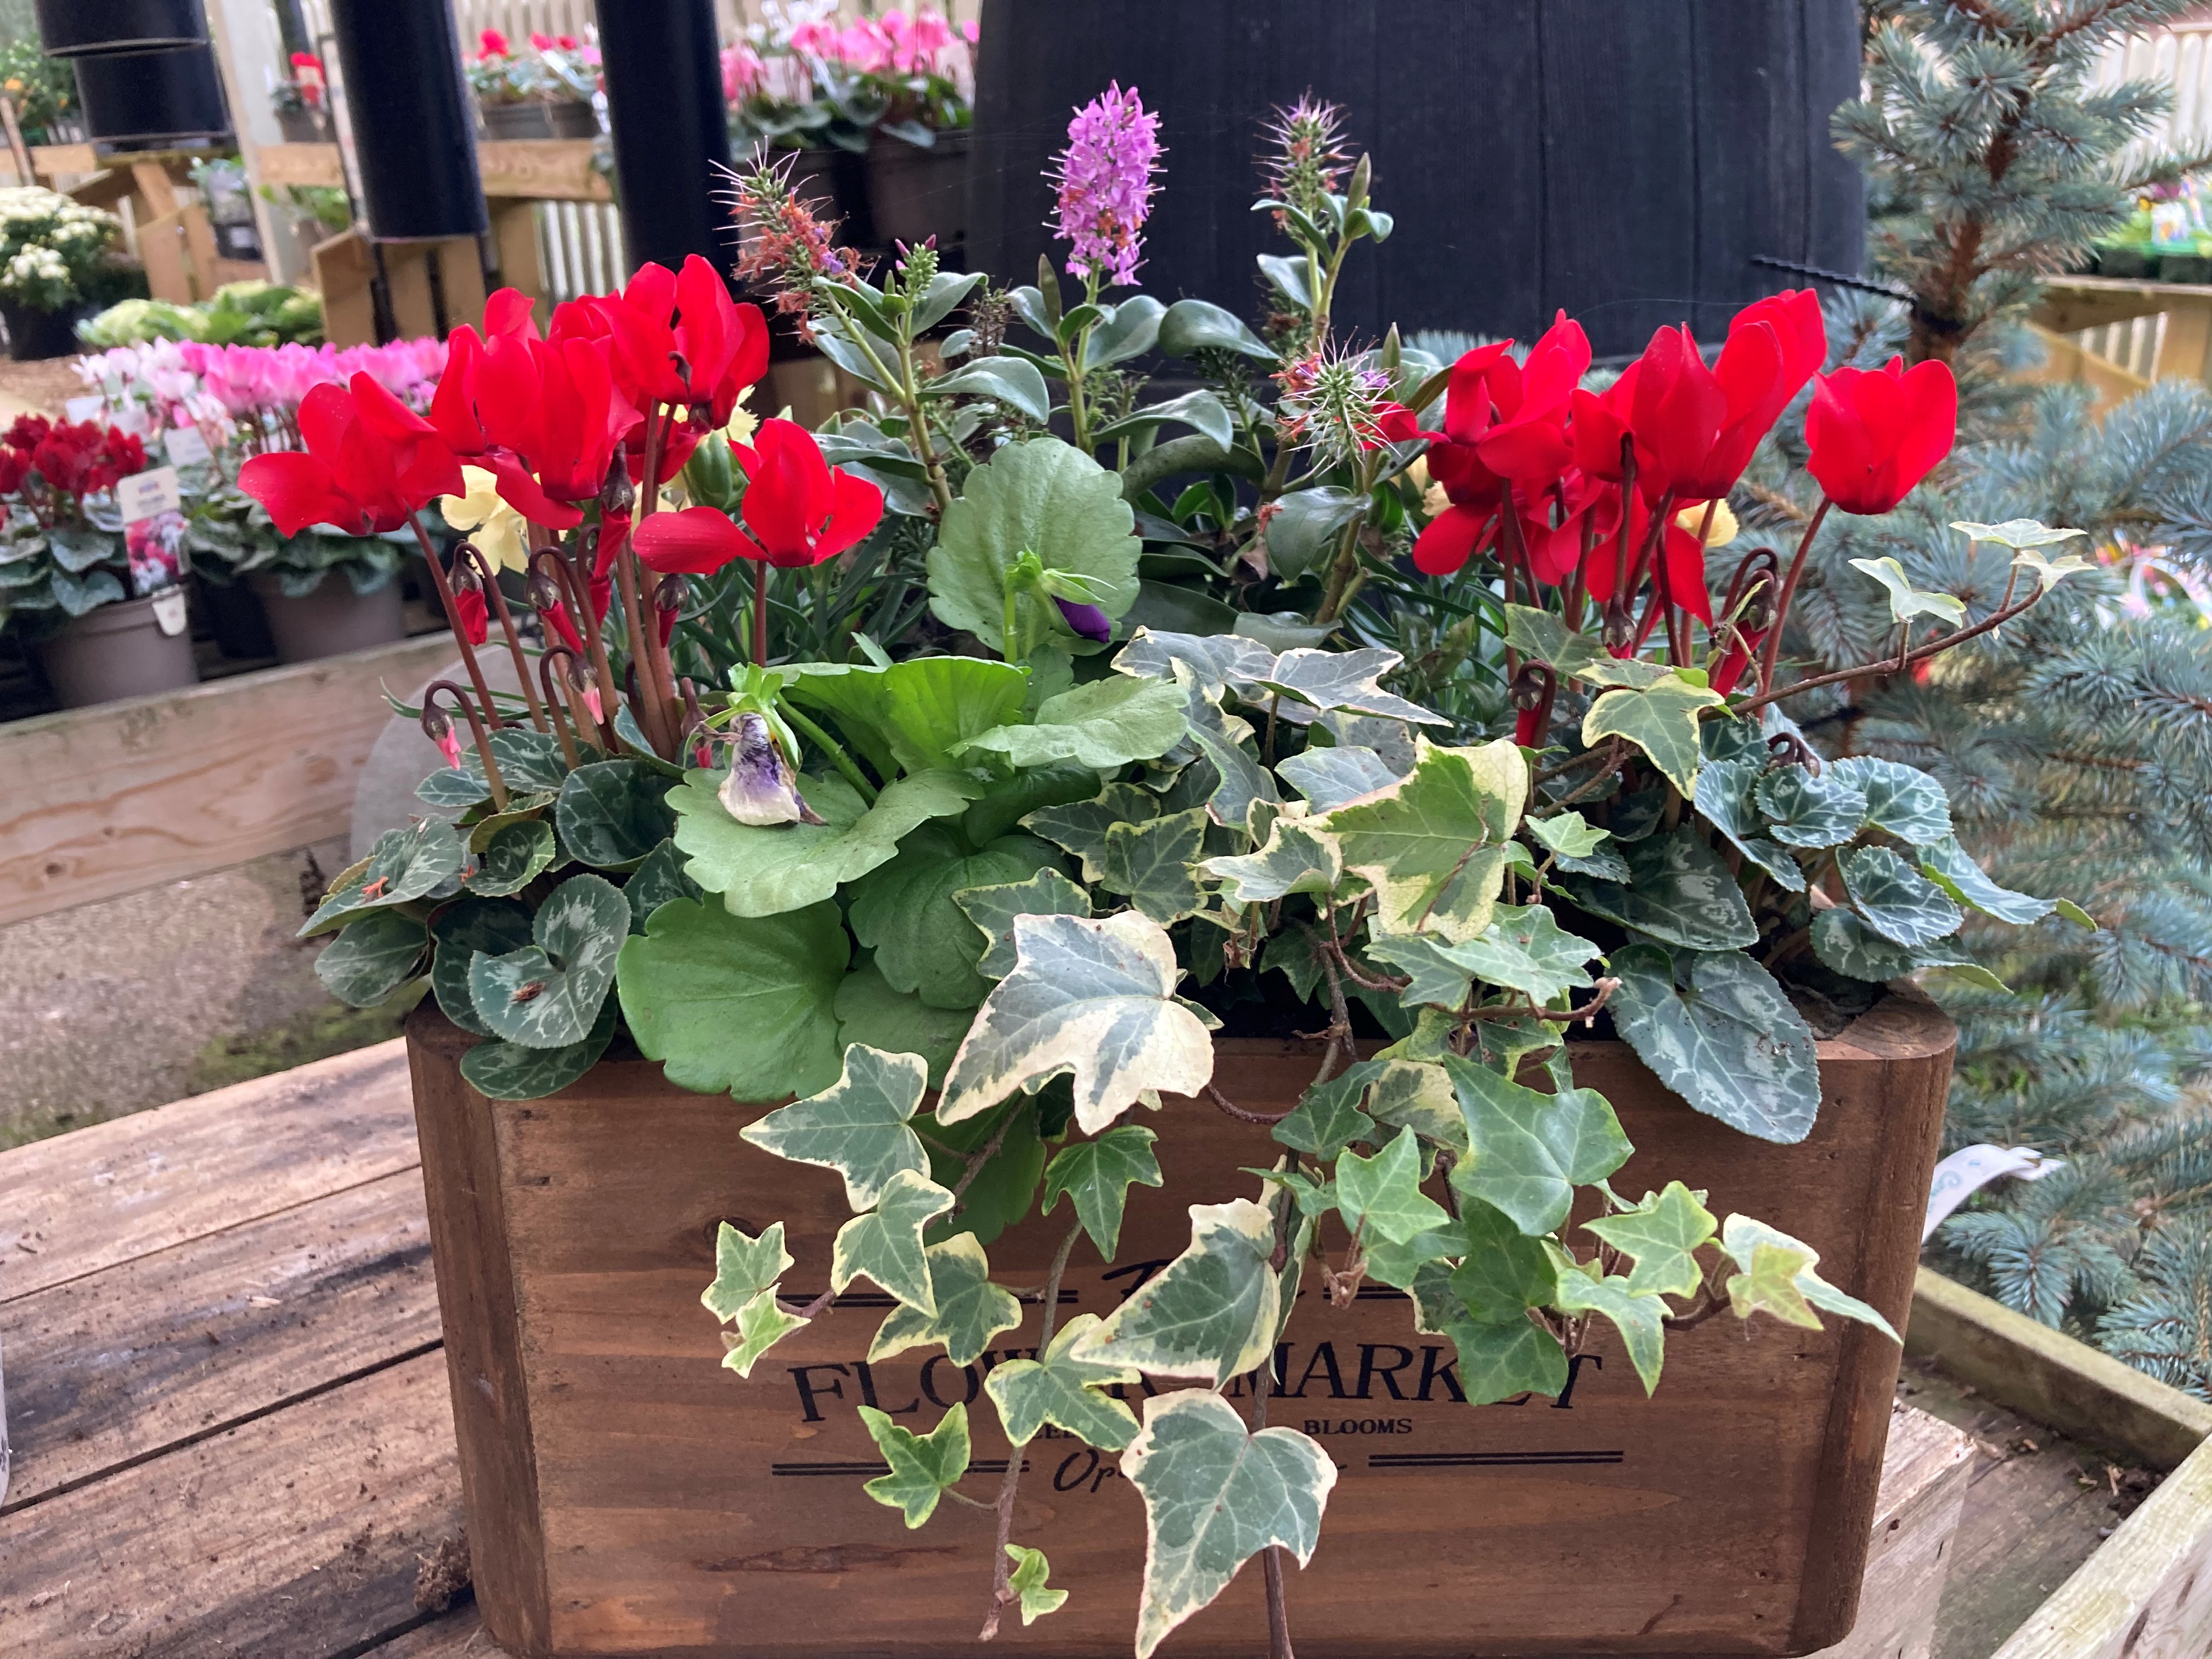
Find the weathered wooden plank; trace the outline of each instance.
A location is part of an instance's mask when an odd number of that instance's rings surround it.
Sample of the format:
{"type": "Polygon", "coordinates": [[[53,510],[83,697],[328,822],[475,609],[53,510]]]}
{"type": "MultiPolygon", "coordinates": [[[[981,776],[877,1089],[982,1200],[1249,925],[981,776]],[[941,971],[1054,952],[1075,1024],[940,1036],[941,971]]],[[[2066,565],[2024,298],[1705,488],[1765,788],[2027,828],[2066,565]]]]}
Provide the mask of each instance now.
{"type": "Polygon", "coordinates": [[[1993,1659],[2199,1659],[2212,1649],[2212,1445],[2199,1448],[2075,1575],[2012,1636],[1993,1659]]]}
{"type": "Polygon", "coordinates": [[[71,1279],[415,1166],[417,1158],[404,1042],[396,1040],[13,1150],[0,1158],[0,1305],[71,1279]]]}
{"type": "Polygon", "coordinates": [[[402,1363],[196,1444],[0,1519],[0,1650],[39,1659],[209,1659],[212,1655],[308,1659],[360,1650],[416,1621],[414,1595],[420,1559],[460,1530],[459,1496],[441,1357],[434,1353],[402,1363]]]}
{"type": "MultiPolygon", "coordinates": [[[[482,141],[477,148],[483,190],[487,198],[607,202],[613,200],[610,182],[593,166],[594,144],[588,139],[482,141]]],[[[270,183],[306,185],[337,185],[343,183],[338,149],[335,143],[260,146],[258,155],[264,180],[270,183]]]]}
{"type": "Polygon", "coordinates": [[[434,1346],[440,1329],[420,1176],[411,1168],[240,1226],[117,1265],[0,1305],[0,1344],[15,1383],[8,1413],[15,1459],[8,1498],[11,1510],[350,1377],[434,1346]]]}
{"type": "Polygon", "coordinates": [[[20,721],[0,729],[0,774],[9,786],[0,801],[0,925],[214,870],[347,833],[356,783],[371,746],[390,718],[379,684],[409,692],[451,655],[451,639],[441,634],[197,687],[20,721]]]}
{"type": "Polygon", "coordinates": [[[2125,1364],[1923,1267],[1917,1274],[1905,1343],[1907,1353],[1931,1358],[1949,1375],[2038,1422],[2161,1469],[2174,1468],[2212,1434],[2212,1407],[2125,1364]]]}
{"type": "Polygon", "coordinates": [[[478,1612],[471,1604],[373,1650],[361,1659],[510,1659],[509,1651],[497,1644],[484,1630],[478,1612]]]}

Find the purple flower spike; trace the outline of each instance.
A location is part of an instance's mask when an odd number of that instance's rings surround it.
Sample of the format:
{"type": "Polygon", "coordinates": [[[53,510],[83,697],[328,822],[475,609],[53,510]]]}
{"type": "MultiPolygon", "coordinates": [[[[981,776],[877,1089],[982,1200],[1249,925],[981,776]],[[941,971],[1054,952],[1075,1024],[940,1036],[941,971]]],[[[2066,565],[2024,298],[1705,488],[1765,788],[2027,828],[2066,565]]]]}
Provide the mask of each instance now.
{"type": "Polygon", "coordinates": [[[1133,285],[1140,258],[1140,231],[1148,216],[1161,147],[1158,138],[1160,117],[1145,110],[1136,88],[1123,92],[1117,84],[1076,112],[1068,129],[1069,144],[1057,160],[1058,210],[1057,234],[1072,244],[1068,273],[1088,279],[1103,276],[1109,284],[1133,285]]]}
{"type": "Polygon", "coordinates": [[[1073,631],[1083,637],[1101,642],[1111,641],[1113,623],[1102,609],[1095,605],[1055,598],[1054,601],[1066,623],[1073,631]]]}
{"type": "Polygon", "coordinates": [[[806,804],[799,791],[791,768],[776,746],[765,719],[757,713],[740,714],[732,729],[732,747],[731,769],[718,792],[720,800],[738,823],[757,827],[801,823],[819,824],[823,822],[806,804]]]}

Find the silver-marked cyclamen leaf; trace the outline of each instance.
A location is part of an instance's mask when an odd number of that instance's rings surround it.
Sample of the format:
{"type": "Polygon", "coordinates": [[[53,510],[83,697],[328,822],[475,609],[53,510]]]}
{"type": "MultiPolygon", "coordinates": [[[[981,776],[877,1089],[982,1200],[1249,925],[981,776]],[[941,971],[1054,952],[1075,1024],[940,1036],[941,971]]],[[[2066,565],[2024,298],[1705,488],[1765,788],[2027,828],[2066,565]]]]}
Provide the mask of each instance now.
{"type": "Polygon", "coordinates": [[[1661,1081],[1699,1110],[1758,1139],[1792,1145],[1808,1134],[1820,1107],[1820,1093],[1815,1042],[1810,1028],[1765,967],[1736,951],[1694,952],[1687,956],[1688,989],[1677,990],[1674,959],[1657,946],[1637,944],[1613,954],[1611,971],[1620,982],[1611,1005],[1617,1030],[1661,1081]]]}
{"type": "Polygon", "coordinates": [[[578,861],[600,867],[632,866],[672,832],[676,823],[665,802],[671,781],[658,768],[641,760],[620,759],[585,764],[568,774],[561,785],[555,816],[563,849],[578,861]]]}
{"type": "Polygon", "coordinates": [[[1887,848],[1864,847],[1851,850],[1841,860],[1841,874],[1855,909],[1876,933],[1908,950],[1929,945],[1957,931],[1963,920],[1963,912],[1934,884],[1887,848]]]}
{"type": "Polygon", "coordinates": [[[1279,1283],[1269,1263],[1274,1249],[1274,1219],[1267,1208],[1248,1199],[1216,1205],[1191,1205],[1192,1241],[1183,1252],[1122,1303],[1103,1323],[1085,1333],[1076,1356],[1102,1364],[1128,1364],[1153,1376],[1200,1377],[1215,1387],[1262,1364],[1273,1349],[1279,1310],[1279,1283]]]}
{"type": "Polygon", "coordinates": [[[1862,791],[1868,800],[1863,821],[1910,844],[1923,845],[1944,839],[1953,833],[1948,798],[1940,782],[1929,774],[1897,762],[1876,757],[1849,757],[1828,763],[1827,775],[1862,791]]]}
{"type": "Polygon", "coordinates": [[[412,976],[431,940],[428,929],[420,921],[389,910],[372,910],[348,922],[315,958],[315,975],[332,994],[356,1008],[380,1005],[412,976]]]}
{"type": "Polygon", "coordinates": [[[1079,1314],[1056,1333],[1040,1359],[1011,1359],[991,1369],[985,1386],[998,1410],[1010,1441],[1016,1446],[1027,1444],[1048,1422],[1102,1449],[1120,1451],[1139,1430],[1136,1415],[1120,1400],[1099,1391],[1109,1386],[1138,1382],[1140,1373],[1127,1365],[1091,1362],[1074,1356],[1071,1349],[1101,1322],[1096,1314],[1079,1314]]]}
{"type": "Polygon", "coordinates": [[[1756,789],[1766,769],[1764,753],[1753,753],[1728,761],[1709,763],[1700,775],[1694,810],[1722,832],[1738,851],[1764,871],[1788,892],[1805,891],[1806,878],[1793,854],[1766,834],[1767,823],[1757,809],[1756,789]]]}
{"type": "Polygon", "coordinates": [[[1012,922],[1019,915],[1065,915],[1087,918],[1092,914],[1089,893],[1056,870],[1044,868],[1025,880],[971,887],[952,893],[953,902],[984,936],[987,943],[975,970],[988,980],[1003,979],[1017,964],[1012,922]]]}
{"type": "Polygon", "coordinates": [[[1830,767],[1816,775],[1808,765],[1792,763],[1762,776],[1756,787],[1755,799],[1774,839],[1791,846],[1816,848],[1841,845],[1851,840],[1866,820],[1869,803],[1866,792],[1830,767]]]}
{"type": "Polygon", "coordinates": [[[1815,956],[1825,966],[1847,977],[1881,984],[1924,969],[1939,969],[1955,972],[1970,981],[2001,992],[2009,992],[1994,973],[1966,954],[1954,937],[1908,950],[1878,934],[1854,911],[1839,907],[1821,912],[1813,921],[1812,941],[1815,956]]]}
{"type": "Polygon", "coordinates": [[[1313,1438],[1279,1425],[1252,1432],[1229,1403],[1207,1390],[1187,1390],[1146,1400],[1143,1431],[1123,1455],[1121,1468],[1146,1500],[1148,1528],[1146,1574],[1135,1644],[1136,1659],[1147,1659],[1168,1633],[1215,1600],[1251,1557],[1270,1546],[1285,1548],[1304,1566],[1317,1544],[1322,1516],[1338,1474],[1334,1461],[1313,1438]]]}
{"type": "Polygon", "coordinates": [[[1947,836],[1923,843],[1917,850],[1922,871],[1954,898],[2002,921],[2015,925],[2033,925],[2054,911],[2054,902],[2012,891],[1994,882],[1954,837],[1947,836]]]}
{"type": "Polygon", "coordinates": [[[468,892],[488,896],[505,896],[518,893],[550,864],[556,852],[553,827],[538,818],[508,823],[497,829],[482,849],[477,870],[463,884],[468,892]]]}
{"type": "Polygon", "coordinates": [[[1626,855],[1632,878],[1626,884],[1606,883],[1583,877],[1565,877],[1559,885],[1580,908],[1674,945],[1704,951],[1742,950],[1757,942],[1759,933],[1741,890],[1718,854],[1688,825],[1668,834],[1652,836],[1629,845],[1626,855]]]}
{"type": "Polygon", "coordinates": [[[769,1113],[740,1131],[740,1138],[778,1157],[836,1170],[843,1179],[848,1206],[857,1212],[873,1207],[886,1184],[901,1170],[927,1177],[930,1168],[924,1147],[909,1123],[927,1087],[927,1064],[915,1054],[884,1052],[857,1043],[845,1048],[840,1078],[826,1090],[769,1113]]]}
{"type": "Polygon", "coordinates": [[[425,896],[462,872],[466,854],[453,825],[435,818],[418,821],[409,829],[387,830],[380,836],[368,858],[342,873],[297,934],[303,939],[328,930],[345,918],[369,909],[392,906],[425,896]]]}
{"type": "Polygon", "coordinates": [[[478,1092],[491,1099],[530,1100],[543,1098],[575,1082],[598,1063],[611,1043],[617,1023],[616,999],[606,998],[589,1032],[580,1042],[555,1048],[532,1047],[495,1038],[477,1044],[463,1055],[459,1068],[464,1079],[478,1092]]]}
{"type": "Polygon", "coordinates": [[[556,1048],[582,1042],[591,1030],[615,976],[617,956],[629,933],[630,911],[619,890],[602,877],[583,873],[566,879],[548,896],[533,918],[533,945],[498,957],[478,952],[471,958],[469,980],[471,1000],[482,1021],[500,1038],[531,1048],[556,1048]]]}

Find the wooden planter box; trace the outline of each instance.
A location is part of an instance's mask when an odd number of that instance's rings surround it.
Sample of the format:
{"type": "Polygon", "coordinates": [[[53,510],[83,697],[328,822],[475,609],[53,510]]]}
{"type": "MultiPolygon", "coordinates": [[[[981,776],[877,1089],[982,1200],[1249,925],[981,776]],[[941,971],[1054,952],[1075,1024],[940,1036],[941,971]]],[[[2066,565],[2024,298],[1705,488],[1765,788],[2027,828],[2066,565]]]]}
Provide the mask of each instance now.
{"type": "MultiPolygon", "coordinates": [[[[980,1389],[978,1371],[910,1352],[871,1368],[861,1360],[890,1299],[856,1289],[741,1379],[721,1369],[715,1321],[701,1308],[717,1222],[787,1223],[792,1296],[818,1289],[845,1207],[836,1176],[770,1158],[735,1133],[764,1109],[675,1090],[647,1062],[610,1062],[547,1101],[487,1102],[458,1075],[469,1039],[426,1007],[410,1020],[409,1046],[478,1601],[493,1637],[519,1655],[939,1656],[970,1646],[988,1596],[991,1517],[961,1509],[914,1533],[860,1490],[878,1455],[855,1412],[868,1403],[922,1426],[980,1389]]],[[[1355,1656],[1808,1654],[1838,1641],[1853,1626],[1899,1362],[1895,1344],[1832,1318],[1822,1332],[1721,1319],[1671,1335],[1662,1387],[1647,1400],[1607,1327],[1562,1395],[1472,1408],[1458,1401],[1449,1343],[1415,1334],[1406,1299],[1371,1285],[1348,1311],[1331,1309],[1304,1289],[1271,1418],[1318,1435],[1341,1468],[1313,1566],[1290,1579],[1292,1629],[1305,1659],[1355,1656]]],[[[1931,1004],[1907,991],[1820,1048],[1827,1098],[1812,1137],[1791,1148],[1755,1141],[1688,1109],[1616,1042],[1576,1045],[1577,1080],[1608,1096],[1638,1152],[1613,1183],[1631,1195],[1670,1176],[1707,1188],[1716,1213],[1741,1209],[1796,1233],[1821,1253],[1823,1274],[1905,1326],[1955,1034],[1931,1004]]],[[[1142,1504],[1107,1457],[1065,1438],[1032,1441],[1014,1536],[1048,1553],[1068,1606],[1034,1628],[1002,1627],[1001,1650],[1107,1659],[1129,1651],[1143,1556],[1142,1504]]],[[[1155,1119],[1172,1194],[1134,1187],[1116,1265],[1078,1248],[1062,1310],[1104,1312],[1188,1242],[1188,1204],[1248,1194],[1273,1147],[1265,1132],[1174,1097],[1155,1119]]],[[[1224,1041],[1216,1073],[1249,1109],[1285,1108],[1312,1077],[1310,1044],[1224,1041]]],[[[1265,1638],[1257,1570],[1168,1641],[1166,1654],[1246,1658],[1265,1638]]],[[[1025,1224],[988,1247],[1001,1277],[1041,1277],[1065,1218],[1025,1224]]],[[[987,1403],[972,1416],[979,1471],[1008,1455],[987,1403]]],[[[1034,1343],[1034,1322],[997,1352],[1034,1343]]]]}

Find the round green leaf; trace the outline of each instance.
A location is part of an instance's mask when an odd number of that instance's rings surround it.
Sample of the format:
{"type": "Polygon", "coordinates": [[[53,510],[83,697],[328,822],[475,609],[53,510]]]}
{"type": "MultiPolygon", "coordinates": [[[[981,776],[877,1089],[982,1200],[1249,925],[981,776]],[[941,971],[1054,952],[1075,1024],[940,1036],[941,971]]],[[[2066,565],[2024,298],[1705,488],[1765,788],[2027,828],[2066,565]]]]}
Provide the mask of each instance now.
{"type": "Polygon", "coordinates": [[[893,860],[862,878],[853,887],[848,915],[854,937],[875,951],[875,965],[891,986],[938,1008],[971,1008],[981,1003],[991,983],[976,970],[985,942],[951,896],[964,889],[1018,882],[1060,863],[1053,848],[1030,836],[1005,836],[979,852],[966,854],[951,830],[927,823],[908,836],[893,860]]]}

